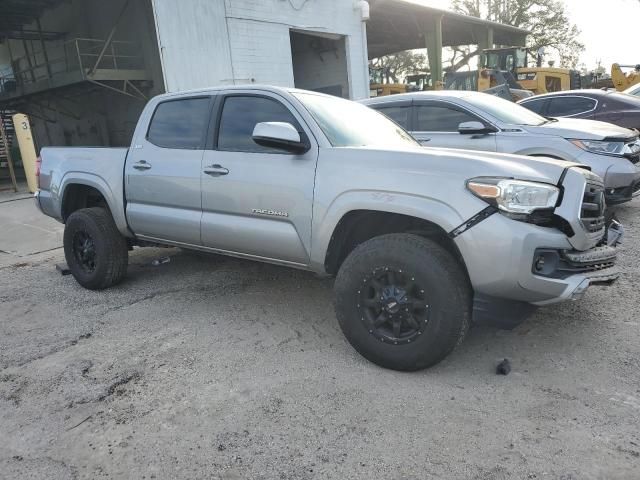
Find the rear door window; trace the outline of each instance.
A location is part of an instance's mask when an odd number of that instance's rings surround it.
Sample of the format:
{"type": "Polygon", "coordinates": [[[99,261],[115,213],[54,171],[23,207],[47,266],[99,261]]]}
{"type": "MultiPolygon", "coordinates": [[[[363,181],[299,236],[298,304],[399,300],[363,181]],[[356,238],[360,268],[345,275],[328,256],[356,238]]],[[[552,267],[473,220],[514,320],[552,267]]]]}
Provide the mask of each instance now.
{"type": "Polygon", "coordinates": [[[595,100],[584,97],[579,97],[568,96],[564,97],[555,97],[550,99],[548,110],[548,116],[554,117],[555,116],[570,116],[588,112],[594,109],[597,103],[595,100]]]}
{"type": "Polygon", "coordinates": [[[200,97],[168,101],[160,103],[156,108],[147,133],[147,140],[155,145],[163,148],[180,149],[203,149],[203,143],[210,116],[210,97],[200,97]]]}

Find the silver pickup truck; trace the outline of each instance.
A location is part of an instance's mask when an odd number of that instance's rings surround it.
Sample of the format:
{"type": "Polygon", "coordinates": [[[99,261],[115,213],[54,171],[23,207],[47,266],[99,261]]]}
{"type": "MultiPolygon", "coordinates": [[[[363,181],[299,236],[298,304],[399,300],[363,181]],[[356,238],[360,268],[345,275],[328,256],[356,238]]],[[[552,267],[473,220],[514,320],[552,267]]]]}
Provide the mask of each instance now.
{"type": "Polygon", "coordinates": [[[335,276],[335,310],[341,329],[358,352],[381,366],[401,370],[423,369],[443,359],[465,336],[472,318],[518,320],[534,308],[580,297],[590,285],[614,282],[616,249],[607,245],[602,180],[582,165],[557,160],[490,153],[424,149],[401,128],[381,114],[356,103],[316,93],[270,87],[253,86],[216,88],[160,96],[150,100],[139,120],[130,149],[90,148],[42,148],[37,204],[44,213],[65,223],[64,252],[73,276],[84,288],[102,289],[120,282],[126,274],[129,252],[134,246],[169,245],[259,260],[335,276]]]}

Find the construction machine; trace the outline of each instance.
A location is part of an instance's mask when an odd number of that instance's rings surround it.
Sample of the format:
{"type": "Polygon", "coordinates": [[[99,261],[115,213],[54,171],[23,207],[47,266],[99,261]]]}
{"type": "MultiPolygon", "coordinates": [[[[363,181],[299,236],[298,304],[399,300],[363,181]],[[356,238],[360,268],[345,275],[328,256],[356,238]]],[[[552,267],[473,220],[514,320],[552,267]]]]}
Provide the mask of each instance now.
{"type": "Polygon", "coordinates": [[[533,54],[530,50],[524,47],[508,47],[484,50],[481,56],[480,64],[482,69],[496,69],[511,72],[521,87],[536,94],[549,93],[559,91],[578,89],[582,88],[580,71],[553,67],[552,61],[550,67],[543,67],[543,50],[533,54]]]}
{"type": "Polygon", "coordinates": [[[374,68],[370,68],[370,97],[374,97],[391,95],[417,91],[432,90],[433,88],[430,74],[425,72],[416,73],[408,75],[404,78],[404,83],[384,83],[385,73],[384,67],[374,68]]]}
{"type": "Polygon", "coordinates": [[[611,78],[614,88],[619,91],[623,91],[636,84],[640,84],[640,64],[636,65],[621,65],[617,63],[614,63],[611,68],[611,78]],[[631,68],[632,70],[626,73],[621,69],[631,68]]]}
{"type": "Polygon", "coordinates": [[[452,89],[486,91],[492,93],[499,92],[500,96],[514,100],[518,100],[536,94],[581,88],[581,77],[579,71],[566,69],[542,66],[542,51],[533,56],[529,49],[522,47],[506,47],[507,48],[484,49],[481,55],[479,63],[480,70],[468,72],[457,72],[448,74],[446,80],[446,88],[452,89]]]}

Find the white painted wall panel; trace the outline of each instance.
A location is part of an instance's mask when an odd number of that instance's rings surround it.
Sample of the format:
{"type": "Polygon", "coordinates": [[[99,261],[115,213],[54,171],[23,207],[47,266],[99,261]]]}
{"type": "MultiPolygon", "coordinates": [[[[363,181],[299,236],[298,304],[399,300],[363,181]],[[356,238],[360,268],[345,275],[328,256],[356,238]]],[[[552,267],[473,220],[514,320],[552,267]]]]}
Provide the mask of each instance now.
{"type": "Polygon", "coordinates": [[[222,0],[153,0],[153,4],[166,88],[170,92],[218,85],[224,83],[233,84],[233,75],[229,49],[229,40],[226,23],[224,4],[222,0]]]}

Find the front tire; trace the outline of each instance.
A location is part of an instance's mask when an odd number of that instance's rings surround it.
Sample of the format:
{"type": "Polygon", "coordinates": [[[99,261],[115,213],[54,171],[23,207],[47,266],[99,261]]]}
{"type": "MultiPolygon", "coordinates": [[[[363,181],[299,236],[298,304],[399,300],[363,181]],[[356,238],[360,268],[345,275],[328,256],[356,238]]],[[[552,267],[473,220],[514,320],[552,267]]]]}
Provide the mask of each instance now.
{"type": "Polygon", "coordinates": [[[71,214],[67,220],[64,232],[64,250],[67,264],[77,282],[85,288],[92,290],[98,290],[107,288],[118,283],[125,277],[128,263],[128,248],[126,240],[119,232],[109,211],[103,208],[94,207],[79,210],[71,214]]]}
{"type": "Polygon", "coordinates": [[[346,259],[339,270],[335,284],[335,310],[341,329],[352,346],[363,356],[377,365],[394,370],[413,371],[430,367],[444,359],[463,339],[469,329],[472,307],[471,288],[462,267],[449,252],[431,240],[412,234],[390,234],[373,238],[359,245],[346,259]]]}

